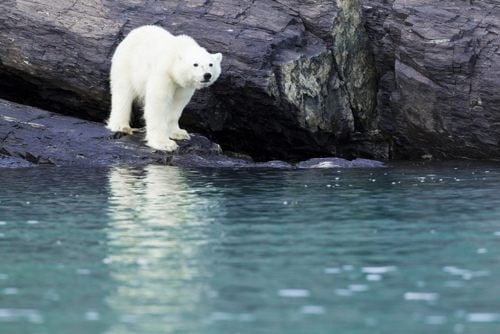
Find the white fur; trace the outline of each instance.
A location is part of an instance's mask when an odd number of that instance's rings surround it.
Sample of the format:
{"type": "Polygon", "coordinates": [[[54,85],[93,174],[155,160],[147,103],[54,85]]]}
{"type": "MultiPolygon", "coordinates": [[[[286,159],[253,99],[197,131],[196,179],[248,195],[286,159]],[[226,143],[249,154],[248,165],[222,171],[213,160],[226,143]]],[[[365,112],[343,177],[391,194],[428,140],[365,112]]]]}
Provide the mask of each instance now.
{"type": "Polygon", "coordinates": [[[107,128],[115,132],[131,133],[130,122],[132,104],[135,99],[141,100],[144,105],[144,116],[146,124],[146,139],[148,146],[159,150],[172,151],[177,149],[177,145],[172,139],[190,139],[189,134],[184,130],[180,128],[178,122],[183,110],[190,100],[195,90],[210,86],[220,76],[222,53],[210,54],[190,37],[185,35],[175,36],[159,26],[144,26],[135,29],[119,44],[113,56],[110,77],[111,84],[112,106],[110,117],[107,123],[107,128]],[[207,82],[203,76],[208,73],[212,76],[207,82]]]}

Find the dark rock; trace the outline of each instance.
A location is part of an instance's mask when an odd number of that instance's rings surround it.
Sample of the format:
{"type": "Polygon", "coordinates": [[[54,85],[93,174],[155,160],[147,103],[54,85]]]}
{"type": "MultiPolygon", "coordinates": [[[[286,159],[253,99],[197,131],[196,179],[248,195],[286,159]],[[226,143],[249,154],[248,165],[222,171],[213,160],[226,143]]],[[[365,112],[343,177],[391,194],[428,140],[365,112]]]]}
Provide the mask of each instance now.
{"type": "Polygon", "coordinates": [[[140,143],[129,142],[125,140],[111,140],[111,134],[102,124],[59,115],[38,109],[15,104],[0,100],[0,147],[2,154],[24,160],[34,164],[42,164],[62,166],[107,166],[113,164],[126,164],[135,165],[160,162],[164,154],[155,153],[140,143]]]}
{"type": "Polygon", "coordinates": [[[223,75],[211,89],[198,92],[180,122],[192,132],[199,132],[220,143],[224,149],[247,154],[259,160],[278,158],[292,160],[329,155],[385,157],[388,147],[377,131],[375,110],[376,102],[376,85],[374,67],[368,51],[360,2],[356,0],[306,0],[255,1],[225,0],[201,1],[89,1],[21,1],[5,0],[0,3],[0,96],[26,104],[32,104],[65,114],[96,120],[107,119],[109,107],[108,76],[111,56],[117,44],[132,29],[143,24],[158,24],[177,34],[184,33],[192,36],[210,51],[224,53],[223,75]]]}
{"type": "Polygon", "coordinates": [[[378,109],[379,127],[393,138],[393,158],[404,159],[434,158],[439,159],[462,158],[500,160],[500,51],[500,3],[496,0],[471,1],[457,0],[440,1],[420,0],[363,0],[368,31],[375,56],[379,78],[378,109]]]}
{"type": "MultiPolygon", "coordinates": [[[[0,167],[30,167],[44,165],[51,166],[104,167],[116,165],[137,166],[156,164],[184,167],[258,168],[295,168],[291,164],[281,161],[257,162],[247,159],[236,158],[224,155],[220,146],[200,135],[192,134],[190,140],[179,142],[179,150],[173,154],[152,150],[143,143],[144,133],[140,132],[118,138],[106,129],[102,123],[78,119],[53,113],[0,100],[0,167]]],[[[350,162],[342,159],[336,159],[345,167],[350,167],[350,162]]]]}
{"type": "Polygon", "coordinates": [[[254,164],[227,157],[222,154],[220,146],[199,135],[192,135],[192,140],[180,142],[179,151],[174,154],[170,154],[153,150],[143,144],[143,133],[136,133],[130,136],[117,137],[106,129],[103,124],[60,115],[34,108],[15,104],[0,100],[0,153],[2,157],[0,165],[13,166],[53,165],[60,166],[90,166],[94,167],[116,165],[140,166],[150,164],[157,164],[176,165],[190,167],[234,167],[247,166],[252,167],[254,164]]]}
{"type": "Polygon", "coordinates": [[[31,167],[35,166],[33,164],[21,158],[19,158],[8,156],[1,154],[0,155],[0,168],[16,168],[31,167]]]}
{"type": "Polygon", "coordinates": [[[340,168],[381,168],[386,166],[381,162],[373,160],[359,158],[351,161],[339,158],[315,158],[299,163],[295,166],[300,169],[307,169],[340,168]]]}

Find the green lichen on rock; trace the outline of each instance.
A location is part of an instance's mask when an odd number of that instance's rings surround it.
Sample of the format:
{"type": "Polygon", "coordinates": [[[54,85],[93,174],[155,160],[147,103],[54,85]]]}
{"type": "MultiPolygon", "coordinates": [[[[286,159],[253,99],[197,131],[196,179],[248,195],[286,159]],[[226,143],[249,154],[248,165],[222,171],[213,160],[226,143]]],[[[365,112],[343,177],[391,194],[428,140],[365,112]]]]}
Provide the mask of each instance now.
{"type": "Polygon", "coordinates": [[[357,0],[336,0],[338,10],[333,29],[332,34],[334,42],[332,49],[335,59],[336,68],[339,78],[341,88],[344,94],[348,96],[349,106],[354,118],[356,122],[356,130],[364,132],[372,130],[376,128],[376,96],[377,92],[376,73],[373,61],[368,48],[368,40],[365,31],[361,3],[357,0]]]}
{"type": "MultiPolygon", "coordinates": [[[[276,67],[274,74],[270,79],[270,87],[268,91],[274,96],[278,96],[295,107],[298,120],[303,128],[313,132],[320,131],[333,134],[337,139],[347,139],[357,132],[368,133],[376,128],[376,97],[377,89],[374,65],[369,52],[362,14],[360,1],[337,0],[335,13],[332,17],[330,33],[331,38],[320,46],[314,42],[304,46],[301,53],[297,53],[295,58],[289,54],[282,58],[289,59],[276,67]]],[[[307,30],[309,22],[303,22],[307,30]]]]}
{"type": "Polygon", "coordinates": [[[279,68],[279,74],[282,85],[282,97],[289,103],[295,106],[298,111],[298,119],[302,127],[314,131],[319,129],[327,131],[331,129],[332,116],[326,112],[328,102],[329,88],[329,82],[333,66],[333,58],[330,50],[323,50],[312,56],[302,56],[295,60],[286,63],[279,68]]]}

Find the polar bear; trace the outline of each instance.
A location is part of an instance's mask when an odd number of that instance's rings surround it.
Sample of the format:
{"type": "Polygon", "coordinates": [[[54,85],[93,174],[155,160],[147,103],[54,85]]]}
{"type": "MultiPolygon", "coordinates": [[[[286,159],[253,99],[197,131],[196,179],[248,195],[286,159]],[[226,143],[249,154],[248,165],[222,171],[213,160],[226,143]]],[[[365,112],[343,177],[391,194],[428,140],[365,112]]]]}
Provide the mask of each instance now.
{"type": "Polygon", "coordinates": [[[196,89],[201,89],[209,86],[217,80],[221,72],[222,53],[211,54],[204,48],[198,45],[194,39],[186,35],[175,36],[159,26],[142,26],[131,31],[127,36],[118,46],[113,56],[110,74],[110,81],[112,101],[111,112],[107,125],[108,129],[114,132],[132,133],[130,122],[133,101],[137,99],[144,105],[144,116],[146,124],[146,139],[147,145],[157,150],[172,151],[176,150],[178,146],[172,139],[179,140],[191,138],[185,130],[180,128],[178,122],[183,110],[190,100],[196,89]]]}

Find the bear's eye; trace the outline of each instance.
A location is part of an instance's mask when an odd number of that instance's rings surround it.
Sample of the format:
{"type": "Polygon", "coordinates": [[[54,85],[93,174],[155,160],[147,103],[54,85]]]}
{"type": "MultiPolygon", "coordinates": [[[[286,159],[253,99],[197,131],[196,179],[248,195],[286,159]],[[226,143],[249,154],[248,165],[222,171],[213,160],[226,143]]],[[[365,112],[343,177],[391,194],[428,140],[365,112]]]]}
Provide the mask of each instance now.
{"type": "Polygon", "coordinates": [[[198,67],[198,63],[196,63],[192,66],[197,67],[198,67]]]}
{"type": "Polygon", "coordinates": [[[208,65],[211,67],[213,67],[213,64],[211,63],[208,65]]]}

